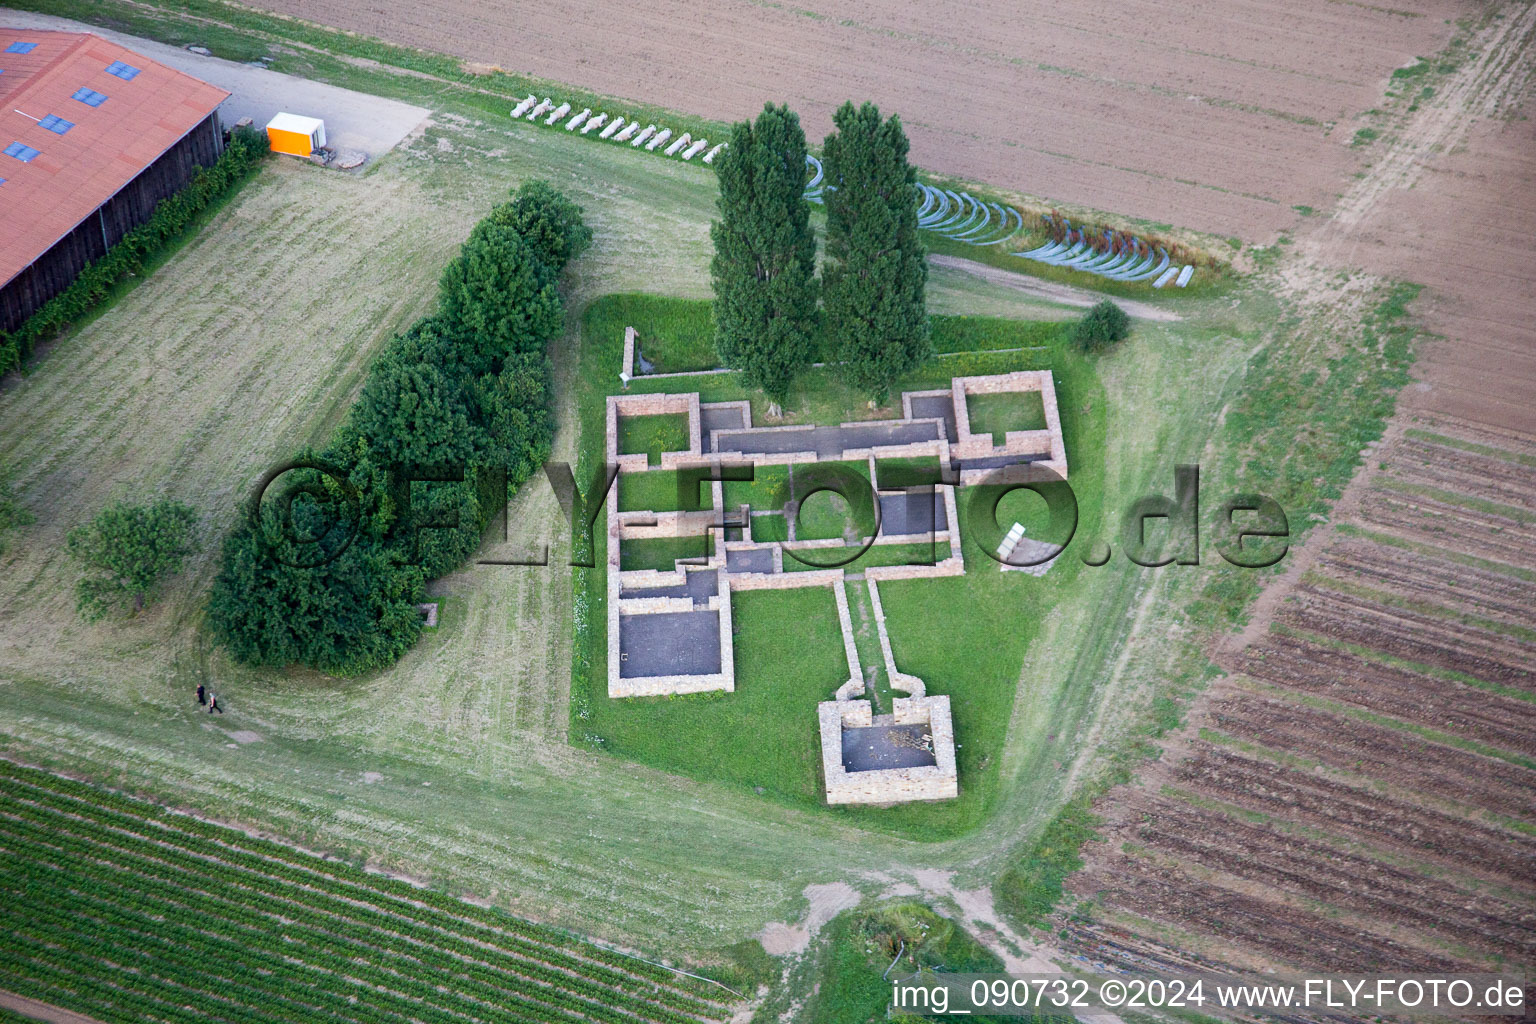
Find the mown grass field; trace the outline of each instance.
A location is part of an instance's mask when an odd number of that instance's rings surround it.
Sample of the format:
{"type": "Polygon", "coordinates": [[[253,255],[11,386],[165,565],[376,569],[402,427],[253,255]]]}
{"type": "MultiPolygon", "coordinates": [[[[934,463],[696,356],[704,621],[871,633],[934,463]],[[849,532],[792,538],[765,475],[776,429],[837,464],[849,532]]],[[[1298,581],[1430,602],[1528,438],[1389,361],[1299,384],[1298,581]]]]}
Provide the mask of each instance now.
{"type": "MultiPolygon", "coordinates": [[[[483,211],[523,179],[542,175],[583,204],[596,244],[565,275],[568,330],[553,350],[559,399],[555,459],[588,458],[593,410],[616,374],[625,323],[647,330],[638,307],[593,302],[619,292],[707,299],[712,172],[508,120],[494,80],[424,78],[327,50],[325,37],[308,35],[283,69],[422,103],[435,111],[429,128],[357,177],[290,163],[273,164],[152,276],[43,355],[30,376],[0,386],[0,471],[36,522],[10,533],[0,567],[0,750],[405,874],[540,920],[641,948],[654,959],[721,961],[769,922],[802,920],[810,884],[842,883],[873,897],[892,887],[983,889],[1036,838],[1059,805],[1148,728],[1158,701],[1199,687],[1206,663],[1169,593],[1228,571],[1212,566],[1146,571],[1117,557],[1098,569],[1069,558],[1041,582],[1002,580],[979,613],[930,589],[883,588],[899,665],[960,701],[963,800],[944,808],[838,814],[808,800],[792,766],[776,774],[779,795],[758,795],[728,748],[713,771],[676,739],[614,730],[607,753],[583,742],[596,714],[588,645],[571,641],[602,609],[576,599],[592,570],[570,570],[570,528],[548,488],[535,481],[513,501],[507,541],[488,542],[487,557],[549,553],[548,567],[469,566],[437,583],[441,624],[392,669],[341,682],[306,673],[244,671],[210,647],[199,625],[219,539],[253,480],[299,445],[330,433],[382,340],[426,311],[440,267],[483,211]],[[110,499],[178,497],[201,511],[203,551],[145,615],[88,626],[76,618],[61,538],[110,499]],[[190,694],[199,681],[215,686],[228,715],[201,715],[190,694]],[[327,244],[294,246],[294,226],[324,221],[327,244]]],[[[1261,278],[1216,297],[1181,296],[1179,322],[1138,323],[1131,341],[1082,368],[1094,387],[1067,389],[1063,410],[1075,483],[1099,488],[1077,542],[1114,541],[1115,518],[1139,495],[1171,491],[1173,464],[1201,460],[1240,386],[1294,408],[1322,387],[1308,375],[1258,372],[1315,352],[1298,344],[1298,315],[1261,278]]],[[[1045,365],[1072,379],[1058,331],[1074,311],[956,271],[935,268],[928,294],[933,312],[1014,321],[1007,329],[972,320],[936,324],[941,353],[921,379],[1045,365]]],[[[861,400],[830,386],[793,395],[792,412],[824,423],[866,415],[861,400]]],[[[272,42],[248,11],[199,5],[200,26],[227,44],[272,42]]],[[[90,11],[166,37],[189,28],[180,13],[107,2],[90,11]]],[[[1265,437],[1264,404],[1249,404],[1252,418],[1221,436],[1264,440],[1254,472],[1269,475],[1288,442],[1265,437]]],[[[673,346],[679,367],[701,359],[698,324],[673,346]]],[[[1261,487],[1233,460],[1226,479],[1261,487]]],[[[764,609],[758,620],[768,626],[791,613],[764,609]]],[[[772,637],[746,636],[770,659],[772,637]]]]}

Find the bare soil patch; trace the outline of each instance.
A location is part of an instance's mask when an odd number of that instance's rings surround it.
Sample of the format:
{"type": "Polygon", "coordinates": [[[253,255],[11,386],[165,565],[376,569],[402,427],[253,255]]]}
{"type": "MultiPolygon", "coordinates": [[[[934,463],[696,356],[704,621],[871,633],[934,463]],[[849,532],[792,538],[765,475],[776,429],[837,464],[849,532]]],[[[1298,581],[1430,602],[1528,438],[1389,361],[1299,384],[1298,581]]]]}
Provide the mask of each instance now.
{"type": "Polygon", "coordinates": [[[0,1007],[11,1010],[24,1016],[54,1024],[100,1024],[95,1019],[45,1003],[8,992],[0,991],[0,1007]]]}
{"type": "Polygon", "coordinates": [[[358,5],[341,0],[265,0],[262,8],[721,121],[753,115],[766,100],[787,101],[799,111],[812,140],[830,131],[832,111],[846,99],[873,100],[905,121],[916,162],[934,171],[1071,203],[1258,241],[1295,222],[1294,205],[1327,208],[1360,159],[1349,145],[1357,115],[1375,105],[1390,71],[1442,47],[1463,7],[1440,0],[1405,0],[1395,5],[1253,3],[1214,24],[1206,8],[1097,0],[1068,6],[1043,2],[946,5],[824,0],[789,6],[738,0],[704,6],[671,0],[599,8],[572,0],[516,8],[483,0],[435,0],[358,5]]]}
{"type": "Polygon", "coordinates": [[[839,913],[858,905],[860,898],[859,892],[847,883],[813,884],[805,887],[804,894],[810,905],[805,920],[793,925],[777,922],[768,923],[758,937],[767,953],[777,956],[804,952],[811,938],[828,922],[839,913]]]}
{"type": "Polygon", "coordinates": [[[1329,216],[1304,235],[1281,272],[1302,304],[1342,294],[1341,268],[1427,284],[1416,308],[1439,337],[1427,341],[1395,420],[1335,509],[1332,524],[1291,557],[1290,569],[1264,593],[1248,626],[1216,654],[1231,676],[1210,687],[1161,761],[1099,805],[1107,827],[1070,886],[1102,907],[1093,925],[1064,922],[1080,946],[1128,967],[1167,958],[1173,946],[1201,950],[1206,960],[1247,966],[1359,970],[1529,962],[1536,893],[1531,884],[1533,653],[1527,598],[1536,561],[1536,476],[1529,461],[1536,435],[1536,333],[1529,321],[1536,295],[1536,144],[1523,120],[1530,108],[1536,7],[1509,3],[1483,13],[1460,67],[1371,149],[1371,163],[1329,216]]]}

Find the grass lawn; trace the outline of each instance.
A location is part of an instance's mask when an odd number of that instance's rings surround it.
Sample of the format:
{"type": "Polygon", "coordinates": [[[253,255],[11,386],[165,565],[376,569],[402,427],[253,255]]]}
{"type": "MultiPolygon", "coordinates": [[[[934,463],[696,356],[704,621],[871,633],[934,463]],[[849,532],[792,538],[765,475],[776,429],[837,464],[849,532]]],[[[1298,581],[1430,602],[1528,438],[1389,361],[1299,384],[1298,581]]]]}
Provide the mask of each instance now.
{"type": "Polygon", "coordinates": [[[618,420],[618,448],[621,455],[643,453],[647,455],[649,464],[653,466],[659,465],[661,452],[687,451],[689,447],[688,417],[686,413],[665,413],[639,416],[620,416],[618,420]]]}
{"type": "Polygon", "coordinates": [[[979,394],[967,396],[966,402],[972,432],[976,434],[991,434],[995,445],[1003,444],[1008,431],[1041,430],[1047,427],[1041,392],[1029,391],[1019,393],[979,394]]]}
{"type": "Polygon", "coordinates": [[[796,539],[801,540],[816,540],[842,538],[848,530],[856,528],[848,503],[841,494],[828,490],[823,490],[812,494],[801,502],[796,519],[796,539]]]}
{"type": "Polygon", "coordinates": [[[708,534],[686,537],[667,537],[640,539],[628,539],[621,541],[620,566],[622,571],[649,569],[668,571],[674,570],[677,559],[705,557],[710,551],[710,539],[708,534]]]}
{"type": "MultiPolygon", "coordinates": [[[[722,366],[715,348],[712,308],[710,301],[651,294],[629,293],[604,296],[604,317],[612,323],[611,330],[621,343],[625,327],[635,327],[640,354],[652,365],[652,374],[713,370],[722,366]]],[[[933,351],[937,354],[1050,347],[1065,342],[1074,320],[1015,320],[973,315],[936,314],[929,316],[933,351]]],[[[815,361],[829,360],[830,345],[824,334],[824,322],[817,316],[815,361]]]]}
{"type": "Polygon", "coordinates": [[[1021,321],[969,315],[932,315],[930,319],[932,344],[935,353],[949,353],[1009,349],[1018,347],[1051,346],[1064,342],[1071,328],[1071,321],[1057,320],[1021,321]]]}
{"type": "Polygon", "coordinates": [[[736,692],[615,700],[605,696],[592,699],[592,714],[583,726],[603,736],[603,748],[617,755],[673,771],[761,790],[775,799],[809,807],[820,805],[820,753],[815,704],[828,698],[849,676],[831,588],[812,587],[792,590],[746,592],[732,595],[736,673],[736,692]]]}
{"type": "MultiPolygon", "coordinates": [[[[679,501],[678,474],[676,470],[653,470],[645,472],[620,474],[616,482],[620,511],[674,511],[684,508],[683,503],[679,501]]],[[[694,503],[705,509],[712,509],[712,488],[706,481],[698,490],[694,503]]]]}
{"type": "Polygon", "coordinates": [[[659,295],[627,295],[621,297],[627,325],[636,329],[638,347],[637,370],[641,356],[651,364],[652,373],[670,373],[712,369],[719,365],[714,340],[714,328],[710,303],[659,295]]]}
{"type": "Polygon", "coordinates": [[[788,466],[756,466],[752,481],[723,481],[724,502],[727,508],[735,508],[747,503],[754,511],[781,510],[789,496],[788,482],[789,470],[788,466]]]}
{"type": "MultiPolygon", "coordinates": [[[[841,493],[831,489],[818,489],[801,499],[795,525],[796,540],[817,540],[843,538],[850,533],[857,537],[871,536],[876,528],[874,497],[871,491],[868,502],[859,502],[855,493],[853,506],[841,493]]],[[[791,470],[792,493],[805,494],[807,489],[822,482],[837,482],[830,476],[813,477],[803,468],[798,471],[791,470]]],[[[867,482],[870,476],[867,460],[854,461],[818,463],[817,468],[834,466],[856,475],[867,482]]]]}
{"type": "Polygon", "coordinates": [[[935,475],[941,468],[939,459],[935,456],[887,458],[877,460],[875,469],[877,487],[883,489],[913,486],[939,482],[935,475]]]}
{"type": "Polygon", "coordinates": [[[760,542],[783,542],[787,540],[787,525],[783,515],[777,513],[763,514],[751,517],[751,539],[760,542]]]}

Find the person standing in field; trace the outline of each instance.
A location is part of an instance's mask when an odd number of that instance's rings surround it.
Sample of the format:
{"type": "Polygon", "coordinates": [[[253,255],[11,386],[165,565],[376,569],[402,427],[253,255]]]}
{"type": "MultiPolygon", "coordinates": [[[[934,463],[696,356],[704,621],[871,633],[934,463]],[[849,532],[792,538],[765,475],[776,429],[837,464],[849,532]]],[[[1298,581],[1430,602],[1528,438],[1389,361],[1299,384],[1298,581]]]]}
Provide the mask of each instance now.
{"type": "Polygon", "coordinates": [[[197,701],[200,706],[206,704],[205,689],[204,685],[200,683],[196,689],[196,697],[197,701]]]}
{"type": "Polygon", "coordinates": [[[216,695],[211,692],[208,695],[208,711],[210,714],[216,711],[221,715],[225,712],[218,704],[216,695]]]}

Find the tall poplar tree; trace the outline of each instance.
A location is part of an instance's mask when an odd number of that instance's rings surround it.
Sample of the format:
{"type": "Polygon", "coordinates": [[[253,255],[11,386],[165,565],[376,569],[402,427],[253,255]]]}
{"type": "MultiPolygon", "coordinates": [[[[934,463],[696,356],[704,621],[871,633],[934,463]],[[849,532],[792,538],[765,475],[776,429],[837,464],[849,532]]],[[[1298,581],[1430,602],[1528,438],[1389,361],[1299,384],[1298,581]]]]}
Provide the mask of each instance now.
{"type": "Polygon", "coordinates": [[[827,186],[824,197],[828,216],[823,292],[829,339],[848,381],[878,404],[884,403],[894,382],[932,355],[925,303],[927,264],[918,232],[914,172],[907,160],[909,145],[897,115],[883,121],[875,105],[867,102],[856,108],[848,101],[834,115],[835,132],[827,137],[823,156],[827,186]]]}
{"type": "Polygon", "coordinates": [[[797,115],[785,106],[767,105],[755,121],[734,124],[729,145],[717,160],[720,218],[710,226],[715,252],[712,264],[716,350],[725,365],[741,370],[748,385],[764,390],[776,407],[782,405],[795,374],[814,359],[814,330],[818,283],[815,278],[815,240],[809,225],[809,207],[804,195],[807,144],[797,115]]]}

